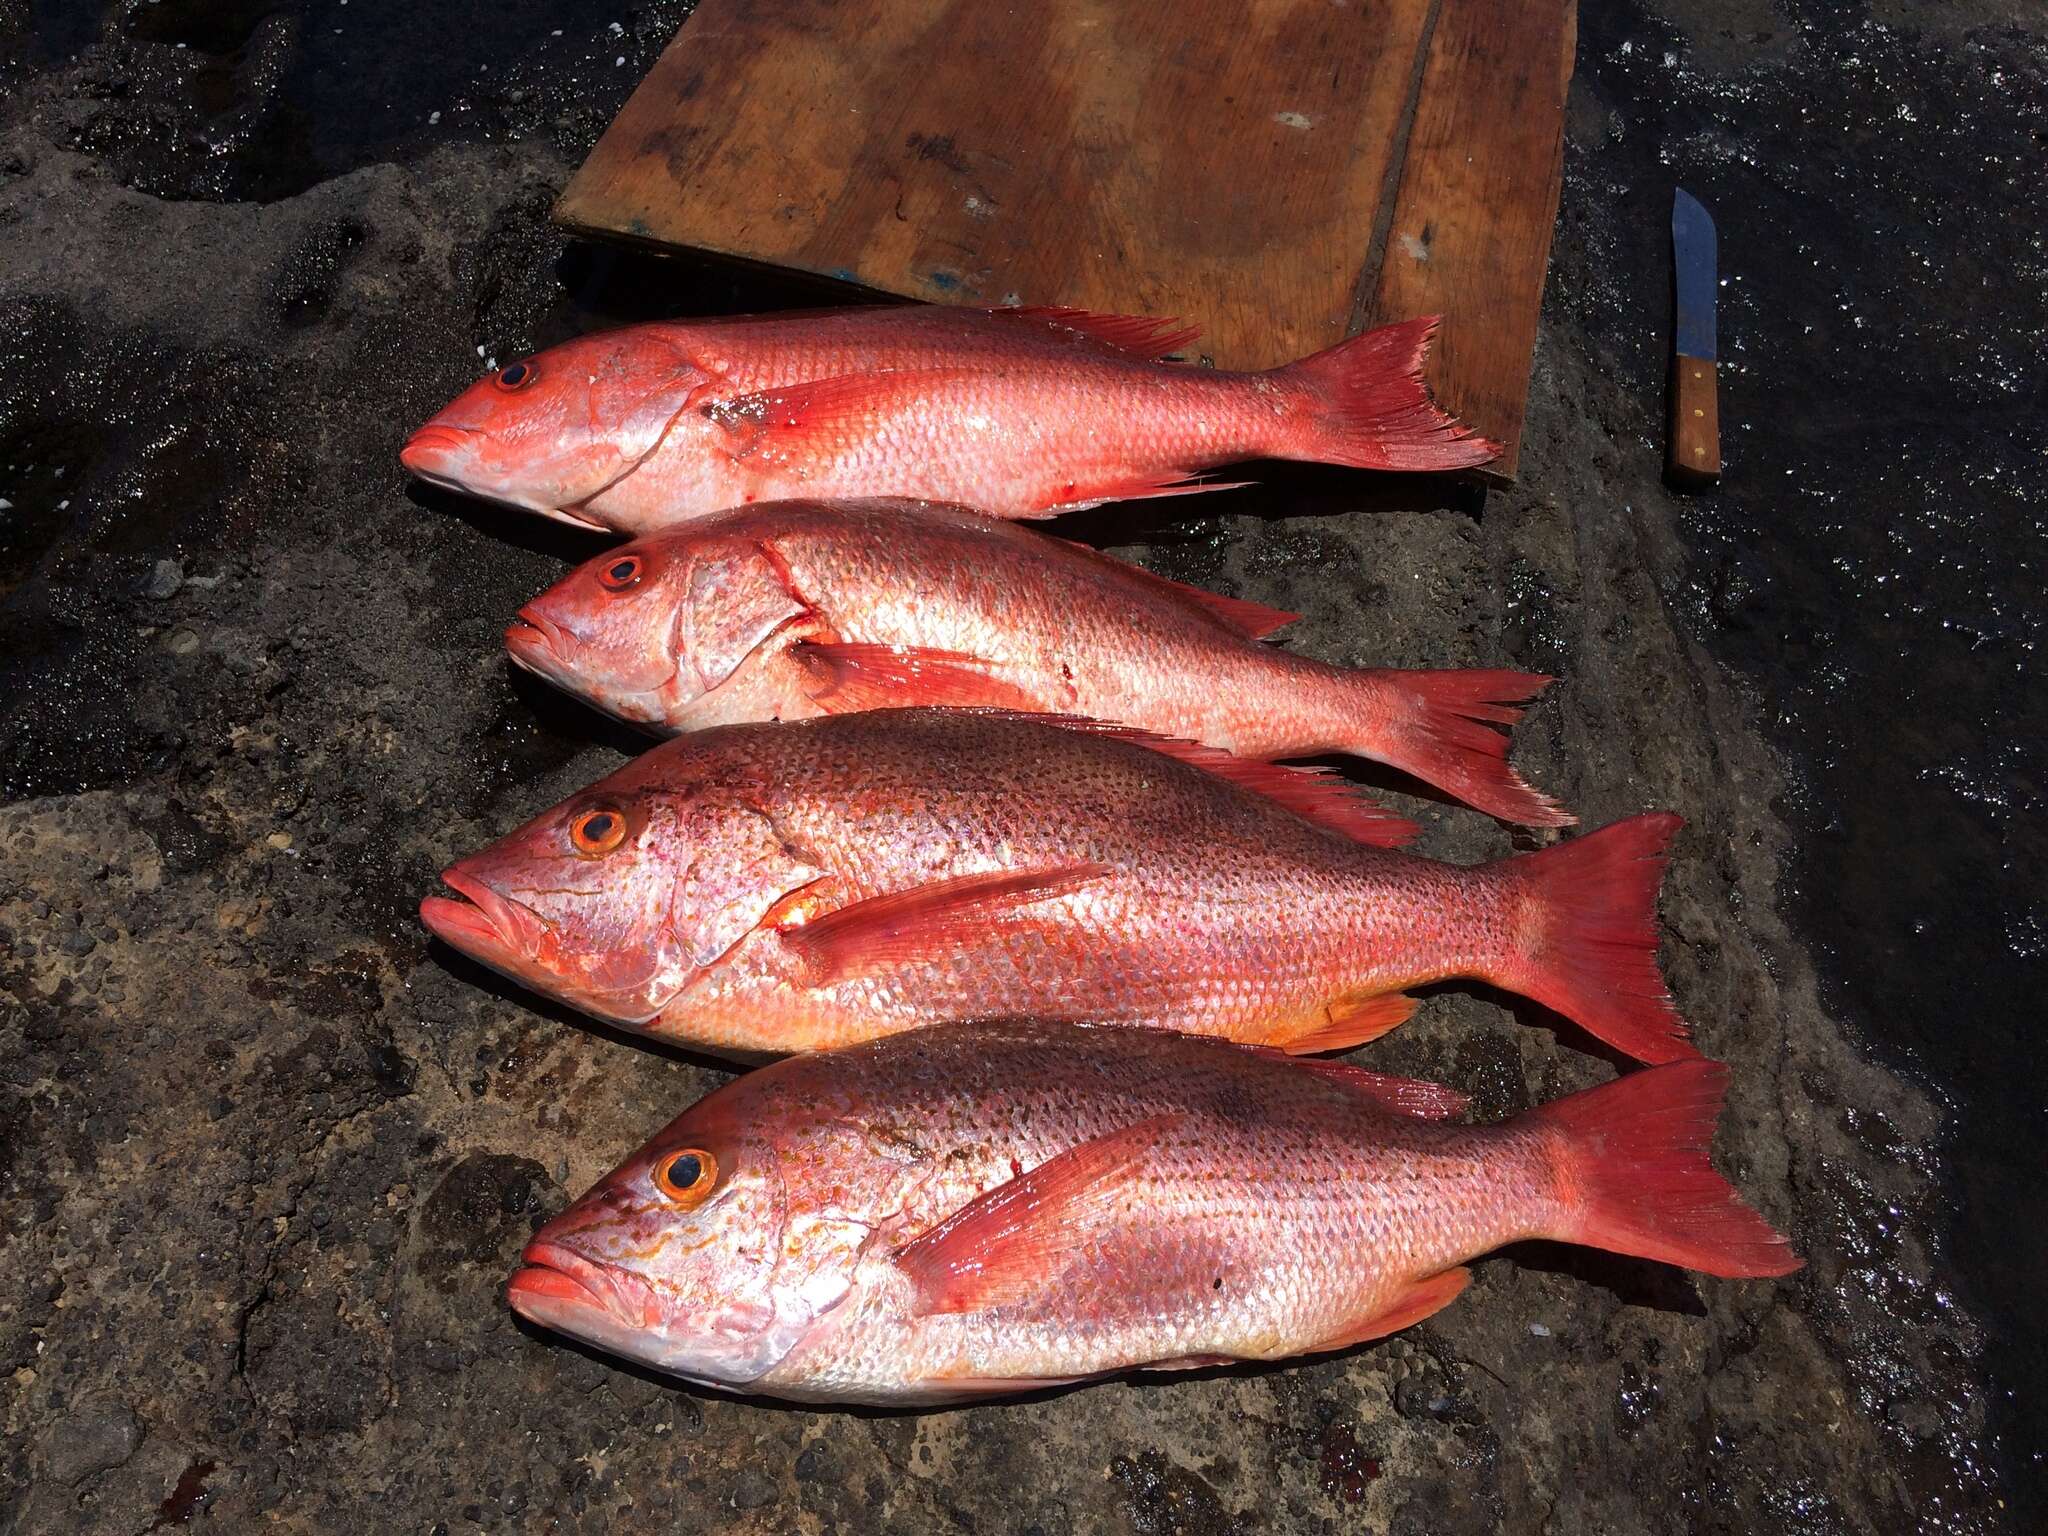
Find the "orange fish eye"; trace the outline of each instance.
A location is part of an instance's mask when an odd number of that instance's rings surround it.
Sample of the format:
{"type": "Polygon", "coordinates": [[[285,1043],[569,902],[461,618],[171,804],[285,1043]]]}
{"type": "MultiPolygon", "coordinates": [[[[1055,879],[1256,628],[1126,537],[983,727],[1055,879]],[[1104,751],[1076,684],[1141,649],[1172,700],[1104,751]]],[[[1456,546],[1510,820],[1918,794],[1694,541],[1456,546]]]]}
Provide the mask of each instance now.
{"type": "Polygon", "coordinates": [[[688,1148],[669,1153],[655,1164],[652,1175],[656,1188],[669,1200],[687,1209],[702,1203],[716,1182],[718,1171],[715,1157],[704,1149],[688,1148]]]}
{"type": "Polygon", "coordinates": [[[626,554],[608,561],[600,569],[599,578],[602,585],[609,590],[622,591],[634,586],[640,579],[643,568],[642,558],[636,554],[626,554]]]}
{"type": "Polygon", "coordinates": [[[515,362],[497,374],[494,381],[501,389],[512,391],[528,386],[538,377],[538,368],[530,362],[515,362]]]}
{"type": "Polygon", "coordinates": [[[571,841],[579,853],[594,856],[606,854],[617,848],[625,837],[627,826],[625,815],[616,809],[601,807],[582,812],[570,824],[571,841]]]}

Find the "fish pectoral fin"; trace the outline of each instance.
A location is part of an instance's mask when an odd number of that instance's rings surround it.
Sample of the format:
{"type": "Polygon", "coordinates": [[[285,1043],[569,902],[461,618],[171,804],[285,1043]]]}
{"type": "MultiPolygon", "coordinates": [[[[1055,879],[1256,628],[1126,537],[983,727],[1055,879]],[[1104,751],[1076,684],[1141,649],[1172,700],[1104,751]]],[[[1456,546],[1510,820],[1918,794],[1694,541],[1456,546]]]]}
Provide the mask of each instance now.
{"type": "Polygon", "coordinates": [[[1469,1267],[1457,1266],[1415,1282],[1389,1307],[1303,1349],[1300,1353],[1317,1353],[1341,1349],[1395,1333],[1425,1319],[1449,1304],[1463,1292],[1471,1277],[1469,1267]]]}
{"type": "Polygon", "coordinates": [[[960,877],[851,903],[810,921],[777,929],[782,941],[804,962],[816,986],[915,962],[985,942],[992,928],[1017,908],[1062,895],[1112,872],[1107,864],[1087,863],[1048,869],[1009,871],[960,877]]]}
{"type": "Polygon", "coordinates": [[[930,369],[834,376],[710,402],[701,408],[706,418],[729,434],[731,456],[802,459],[811,450],[836,442],[871,437],[878,419],[921,391],[936,391],[974,376],[961,369],[930,369]]]}
{"type": "Polygon", "coordinates": [[[1032,711],[1038,703],[1027,691],[994,675],[995,664],[965,653],[911,647],[811,640],[798,643],[790,652],[806,675],[805,694],[822,709],[834,713],[912,706],[987,707],[1032,711]]]}
{"type": "Polygon", "coordinates": [[[1418,1006],[1415,998],[1397,992],[1337,999],[1326,1006],[1321,1021],[1310,1021],[1291,1033],[1276,1032],[1270,1042],[1291,1055],[1346,1050],[1376,1039],[1406,1021],[1418,1006]]]}
{"type": "Polygon", "coordinates": [[[1084,1229],[1114,1215],[1124,1184],[1118,1177],[1147,1155],[1182,1117],[1171,1113],[1144,1120],[1066,1150],[1034,1168],[978,1196],[895,1254],[895,1264],[914,1284],[918,1315],[980,1311],[1034,1296],[1058,1281],[1067,1260],[1084,1239],[1084,1229]]]}

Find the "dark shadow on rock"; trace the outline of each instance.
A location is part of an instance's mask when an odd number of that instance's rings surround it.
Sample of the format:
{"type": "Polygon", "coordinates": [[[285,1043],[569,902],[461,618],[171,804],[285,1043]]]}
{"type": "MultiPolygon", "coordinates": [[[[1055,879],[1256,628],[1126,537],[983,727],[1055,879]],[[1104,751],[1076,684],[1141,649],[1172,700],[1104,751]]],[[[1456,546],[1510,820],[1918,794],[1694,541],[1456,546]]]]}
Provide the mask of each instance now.
{"type": "Polygon", "coordinates": [[[533,1322],[514,1313],[514,1326],[527,1338],[575,1352],[585,1358],[659,1388],[687,1396],[728,1400],[769,1412],[828,1413],[870,1421],[1042,1403],[1077,1391],[1121,1382],[1140,1391],[1158,1390],[1183,1382],[1236,1377],[1248,1380],[1284,1375],[1308,1365],[1340,1361],[1384,1345],[1387,1339],[1374,1339],[1344,1350],[1265,1361],[1227,1362],[1190,1370],[1150,1371],[1139,1368],[1021,1391],[940,1404],[886,1405],[808,1402],[688,1381],[533,1322]]]}
{"type": "Polygon", "coordinates": [[[497,540],[562,562],[565,571],[594,557],[609,544],[620,542],[626,536],[605,530],[578,528],[524,509],[509,507],[458,493],[418,480],[409,480],[405,497],[430,517],[454,517],[497,540]]]}
{"type": "Polygon", "coordinates": [[[635,758],[668,738],[619,720],[506,659],[505,665],[511,689],[521,704],[531,712],[537,725],[552,735],[566,739],[588,741],[607,746],[630,758],[635,758]]]}
{"type": "MultiPolygon", "coordinates": [[[[1563,1046],[1607,1062],[1623,1075],[1642,1069],[1643,1063],[1595,1036],[1574,1021],[1532,1000],[1478,981],[1465,980],[1452,984],[1473,992],[1504,1008],[1514,1016],[1518,1024],[1551,1032],[1563,1046]]],[[[1416,991],[1425,996],[1435,988],[1421,988],[1416,991]]]]}
{"type": "Polygon", "coordinates": [[[1573,1244],[1547,1241],[1529,1241],[1505,1247],[1498,1252],[1526,1269],[1566,1276],[1607,1291],[1625,1304],[1694,1317],[1706,1316],[1706,1308],[1691,1272],[1672,1265],[1573,1244]]]}
{"type": "MultiPolygon", "coordinates": [[[[679,1065],[734,1075],[771,1058],[723,1057],[705,1048],[684,1045],[595,1018],[508,979],[436,937],[429,942],[426,957],[462,984],[481,990],[561,1026],[574,1028],[618,1044],[651,1053],[679,1065]]],[[[677,1114],[687,1105],[677,1104],[677,1114]]],[[[647,1127],[650,1136],[658,1127],[647,1127]]]]}
{"type": "Polygon", "coordinates": [[[1286,759],[1287,766],[1329,770],[1370,793],[1381,796],[1391,794],[1411,797],[1482,818],[1485,814],[1437,788],[1397,768],[1366,758],[1332,754],[1311,757],[1286,759]]]}
{"type": "Polygon", "coordinates": [[[1218,483],[1250,482],[1227,490],[1114,502],[1060,516],[1038,525],[1060,537],[1100,548],[1136,544],[1159,546],[1218,541],[1224,534],[1223,519],[1249,516],[1271,520],[1330,517],[1354,513],[1436,512],[1451,508],[1477,517],[1485,488],[1441,476],[1371,472],[1335,466],[1277,461],[1253,461],[1214,468],[1201,478],[1218,483]]]}
{"type": "Polygon", "coordinates": [[[572,239],[556,263],[555,274],[567,296],[550,334],[557,340],[598,329],[672,319],[700,318],[906,301],[858,285],[792,271],[755,266],[725,257],[572,239]]]}

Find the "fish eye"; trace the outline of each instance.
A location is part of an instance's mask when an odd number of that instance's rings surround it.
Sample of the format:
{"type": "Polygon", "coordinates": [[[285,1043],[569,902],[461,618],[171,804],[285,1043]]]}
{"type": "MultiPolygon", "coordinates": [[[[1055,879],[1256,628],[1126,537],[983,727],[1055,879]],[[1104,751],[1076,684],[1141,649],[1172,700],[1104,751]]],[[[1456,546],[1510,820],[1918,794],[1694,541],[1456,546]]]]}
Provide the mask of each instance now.
{"type": "Polygon", "coordinates": [[[583,812],[572,821],[570,828],[571,842],[580,853],[593,856],[606,854],[618,847],[626,834],[626,817],[616,809],[601,807],[583,812]]]}
{"type": "Polygon", "coordinates": [[[602,585],[611,591],[623,591],[637,584],[642,573],[643,561],[637,553],[617,557],[605,563],[600,569],[599,576],[602,585]]]}
{"type": "Polygon", "coordinates": [[[508,390],[517,390],[530,384],[538,377],[538,369],[531,363],[521,361],[508,366],[497,375],[495,381],[499,387],[508,390]]]}
{"type": "Polygon", "coordinates": [[[708,1196],[717,1178],[717,1163],[712,1154],[702,1149],[688,1148],[668,1154],[655,1164],[652,1177],[657,1189],[670,1200],[686,1208],[699,1204],[708,1196]]]}

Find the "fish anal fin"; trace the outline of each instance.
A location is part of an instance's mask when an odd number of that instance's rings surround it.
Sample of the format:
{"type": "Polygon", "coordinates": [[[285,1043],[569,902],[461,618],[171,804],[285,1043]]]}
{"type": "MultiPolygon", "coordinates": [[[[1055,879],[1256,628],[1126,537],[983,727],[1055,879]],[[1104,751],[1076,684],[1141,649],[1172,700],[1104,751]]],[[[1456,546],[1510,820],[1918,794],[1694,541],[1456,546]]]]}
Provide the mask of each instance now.
{"type": "Polygon", "coordinates": [[[1029,711],[1038,703],[1027,691],[992,674],[993,664],[965,653],[879,644],[810,640],[794,645],[791,654],[811,679],[805,693],[820,707],[835,713],[908,706],[993,707],[1029,711]]]}
{"type": "Polygon", "coordinates": [[[1169,469],[1165,471],[1140,473],[1122,478],[1068,482],[1036,511],[1022,515],[1036,517],[1049,517],[1117,501],[1144,499],[1240,489],[1257,484],[1251,481],[1225,482],[1199,479],[1200,470],[1169,469]]]}
{"type": "Polygon", "coordinates": [[[1065,1258],[1073,1252],[1077,1229],[1110,1212],[1123,1185],[1120,1176],[1149,1153],[1182,1117],[1170,1114],[1144,1120],[1068,1149],[975,1198],[896,1253],[895,1264],[913,1283],[919,1315],[981,1311],[1027,1298],[1058,1282],[1065,1258]]]}
{"type": "Polygon", "coordinates": [[[987,940],[990,928],[1018,907],[1064,894],[1111,872],[1105,864],[1085,863],[1055,868],[964,876],[854,902],[810,921],[777,929],[782,941],[802,959],[815,985],[820,985],[913,962],[987,940]]]}
{"type": "Polygon", "coordinates": [[[1395,1333],[1422,1321],[1451,1303],[1463,1292],[1470,1280],[1470,1269],[1458,1266],[1414,1282],[1387,1308],[1307,1347],[1301,1353],[1318,1353],[1342,1349],[1395,1333]]]}
{"type": "Polygon", "coordinates": [[[1181,326],[1176,318],[1115,314],[1061,306],[1016,306],[991,311],[995,317],[1034,322],[1121,355],[1154,362],[1182,349],[1201,335],[1200,326],[1181,326]]]}
{"type": "Polygon", "coordinates": [[[1298,1032],[1282,1038],[1276,1035],[1271,1042],[1293,1056],[1344,1050],[1372,1041],[1406,1021],[1417,1007],[1415,998],[1396,992],[1338,999],[1326,1006],[1324,1020],[1306,1025],[1298,1032]]]}

